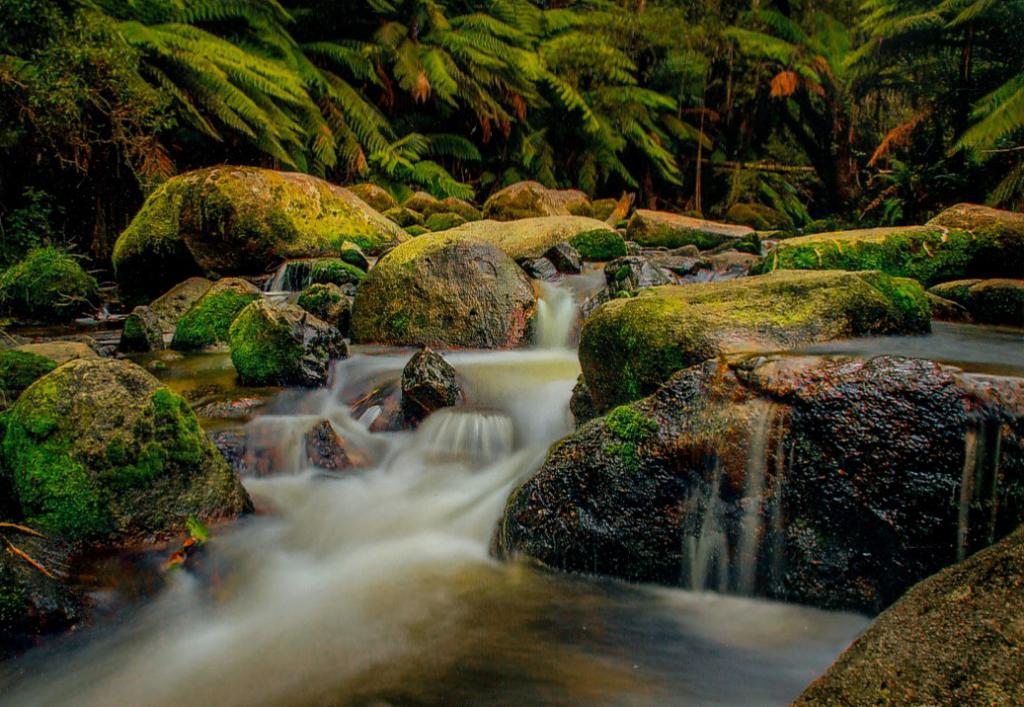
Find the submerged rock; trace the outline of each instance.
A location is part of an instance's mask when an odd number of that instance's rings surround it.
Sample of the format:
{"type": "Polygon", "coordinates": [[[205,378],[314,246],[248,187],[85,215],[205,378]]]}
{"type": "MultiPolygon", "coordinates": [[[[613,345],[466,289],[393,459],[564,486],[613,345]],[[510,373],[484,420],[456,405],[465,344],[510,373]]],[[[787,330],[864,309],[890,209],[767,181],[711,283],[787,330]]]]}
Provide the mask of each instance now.
{"type": "Polygon", "coordinates": [[[322,420],[311,428],[304,437],[304,457],[307,464],[329,471],[342,471],[369,467],[370,461],[366,454],[360,450],[355,449],[342,437],[328,420],[322,420]]]}
{"type": "Polygon", "coordinates": [[[643,291],[633,298],[613,299],[589,315],[582,328],[579,356],[584,376],[596,404],[603,410],[648,395],[675,372],[725,353],[740,351],[771,351],[803,344],[864,335],[925,333],[930,329],[930,312],[923,288],[912,280],[892,278],[880,273],[808,272],[788,271],[764,276],[701,284],[659,287],[643,291]]]}
{"type": "Polygon", "coordinates": [[[625,238],[646,247],[659,247],[676,248],[687,245],[695,245],[702,250],[708,250],[727,243],[756,237],[753,229],[747,227],[714,222],[680,215],[675,213],[638,209],[629,222],[625,238]]]}
{"type": "Polygon", "coordinates": [[[980,323],[1010,325],[1020,327],[1024,326],[1024,279],[993,279],[987,280],[973,279],[944,283],[931,288],[930,292],[934,295],[952,301],[966,309],[972,320],[980,323]]]}
{"type": "Polygon", "coordinates": [[[353,336],[357,341],[405,345],[452,346],[484,348],[505,348],[515,346],[526,339],[535,308],[535,294],[527,276],[515,262],[493,244],[455,234],[457,230],[421,236],[389,252],[371,270],[359,288],[353,305],[352,324],[353,336]]]}
{"type": "Polygon", "coordinates": [[[85,271],[76,259],[67,253],[54,248],[47,247],[31,250],[23,260],[11,266],[0,275],[0,313],[25,319],[58,322],[70,320],[91,306],[97,294],[98,285],[96,279],[85,271]]]}
{"type": "Polygon", "coordinates": [[[746,359],[730,365],[712,361],[680,372],[652,397],[619,407],[553,446],[541,471],[511,495],[496,541],[503,555],[522,553],[561,569],[777,598],[824,607],[876,612],[891,604],[912,584],[1001,537],[1024,519],[1024,382],[1015,379],[975,377],[931,362],[893,358],[868,361],[781,357],[746,359]]]}
{"type": "Polygon", "coordinates": [[[238,278],[225,278],[212,285],[180,319],[174,333],[171,346],[175,349],[184,351],[201,349],[210,346],[227,343],[229,329],[236,316],[251,302],[260,297],[260,291],[248,281],[238,278]]]}
{"type": "Polygon", "coordinates": [[[189,172],[168,180],[147,199],[144,206],[114,245],[113,264],[118,281],[126,291],[153,294],[190,275],[203,274],[214,277],[264,272],[283,259],[337,255],[344,241],[351,241],[371,253],[378,253],[408,238],[405,233],[348,190],[308,175],[254,168],[222,166],[189,172]]]}
{"type": "Polygon", "coordinates": [[[463,398],[463,393],[457,379],[456,371],[442,356],[427,348],[423,348],[412,357],[403,369],[401,381],[402,399],[402,409],[408,421],[417,422],[439,409],[457,405],[463,398]]]}
{"type": "Polygon", "coordinates": [[[234,517],[251,506],[239,481],[207,439],[187,403],[138,366],[128,362],[109,359],[79,359],[67,363],[30,385],[7,414],[3,444],[3,473],[8,476],[20,517],[35,529],[74,541],[121,545],[167,537],[179,532],[189,514],[204,522],[234,517]]]}
{"type": "Polygon", "coordinates": [[[257,299],[243,309],[231,325],[229,334],[231,358],[240,380],[247,385],[284,385],[321,386],[327,384],[331,360],[347,357],[347,348],[341,334],[337,329],[294,304],[272,305],[264,299],[257,299]]]}
{"type": "Polygon", "coordinates": [[[483,213],[484,218],[499,221],[511,221],[534,217],[555,216],[567,216],[571,213],[564,200],[557,196],[555,192],[535,181],[523,181],[511,185],[491,195],[484,204],[483,213]]]}
{"type": "Polygon", "coordinates": [[[1019,648],[1024,642],[1024,531],[1020,529],[997,544],[921,582],[875,620],[872,626],[845,651],[823,677],[814,682],[794,703],[795,707],[892,705],[896,707],[923,705],[1024,705],[1024,665],[1019,648]]]}
{"type": "Polygon", "coordinates": [[[582,259],[578,251],[566,242],[562,242],[553,246],[546,252],[544,257],[551,261],[558,272],[568,274],[579,274],[582,270],[582,259]]]}

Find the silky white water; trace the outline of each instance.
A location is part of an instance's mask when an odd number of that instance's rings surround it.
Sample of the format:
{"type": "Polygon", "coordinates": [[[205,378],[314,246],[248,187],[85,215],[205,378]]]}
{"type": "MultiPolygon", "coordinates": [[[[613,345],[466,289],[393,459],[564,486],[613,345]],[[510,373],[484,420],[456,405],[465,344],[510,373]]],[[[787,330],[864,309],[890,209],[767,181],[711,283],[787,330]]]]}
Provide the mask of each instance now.
{"type": "Polygon", "coordinates": [[[336,366],[333,389],[282,396],[268,415],[253,422],[291,466],[275,477],[245,480],[261,512],[215,534],[195,568],[174,573],[161,591],[69,639],[0,665],[0,703],[7,705],[433,705],[784,705],[825,668],[866,623],[863,618],[749,599],[647,587],[545,572],[523,563],[502,564],[488,555],[491,536],[509,493],[542,463],[549,445],[573,429],[567,402],[579,371],[575,352],[561,346],[541,350],[447,355],[465,385],[468,406],[429,417],[416,432],[374,433],[349,413],[350,404],[374,386],[396,380],[412,352],[359,351],[336,366]],[[297,447],[306,428],[324,418],[373,460],[372,469],[328,475],[306,467],[297,447]]]}

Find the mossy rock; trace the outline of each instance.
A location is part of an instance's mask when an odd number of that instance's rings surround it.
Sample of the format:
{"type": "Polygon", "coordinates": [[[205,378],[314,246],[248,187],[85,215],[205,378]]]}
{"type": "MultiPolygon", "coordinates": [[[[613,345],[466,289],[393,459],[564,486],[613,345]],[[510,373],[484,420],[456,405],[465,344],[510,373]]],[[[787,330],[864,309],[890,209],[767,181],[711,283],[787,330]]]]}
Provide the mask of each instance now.
{"type": "Polygon", "coordinates": [[[435,214],[447,213],[448,214],[457,214],[463,218],[466,222],[480,220],[482,217],[481,211],[467,201],[453,197],[448,197],[439,201],[431,202],[427,202],[422,208],[422,215],[427,218],[435,214]]]}
{"type": "Polygon", "coordinates": [[[484,218],[497,221],[512,221],[529,218],[553,216],[570,216],[570,212],[561,199],[556,196],[556,192],[535,181],[524,181],[510,185],[491,195],[484,204],[483,213],[484,218]]]}
{"type": "Polygon", "coordinates": [[[241,382],[248,385],[291,385],[318,386],[326,384],[331,360],[346,357],[347,349],[339,330],[294,304],[272,305],[265,300],[260,299],[253,302],[242,311],[231,326],[230,333],[231,358],[241,382]]]}
{"type": "Polygon", "coordinates": [[[693,244],[702,250],[709,250],[734,241],[748,239],[755,234],[750,227],[714,222],[668,212],[638,209],[628,222],[626,240],[633,241],[647,248],[662,247],[672,249],[693,244]]]}
{"type": "Polygon", "coordinates": [[[417,211],[404,207],[397,207],[387,210],[383,215],[391,221],[401,227],[406,228],[414,226],[422,226],[424,222],[423,215],[417,211]]]}
{"type": "Polygon", "coordinates": [[[86,358],[98,358],[99,354],[87,343],[83,341],[56,340],[50,341],[17,345],[13,350],[25,352],[51,359],[59,365],[75,359],[86,358]]]}
{"type": "Polygon", "coordinates": [[[370,253],[379,253],[408,238],[404,232],[348,190],[307,175],[244,167],[215,167],[182,174],[167,181],[152,194],[115,244],[112,261],[118,281],[126,292],[155,294],[188,276],[203,274],[213,277],[265,272],[278,262],[292,258],[336,256],[344,241],[351,241],[370,253]]]}
{"type": "Polygon", "coordinates": [[[930,329],[930,308],[923,288],[913,280],[894,278],[879,272],[852,273],[833,271],[806,272],[784,271],[764,276],[693,285],[657,287],[640,292],[636,297],[612,300],[598,308],[583,324],[579,354],[585,380],[595,404],[603,410],[649,395],[675,372],[726,353],[747,350],[770,351],[816,342],[866,335],[925,333],[930,329]]]}
{"type": "Polygon", "coordinates": [[[448,230],[467,223],[467,220],[458,214],[454,213],[435,213],[427,217],[423,225],[430,231],[435,232],[448,230]]]}
{"type": "Polygon", "coordinates": [[[776,231],[793,228],[793,222],[787,215],[771,207],[755,203],[736,203],[726,213],[725,220],[731,223],[749,227],[757,231],[776,231]]]}
{"type": "Polygon", "coordinates": [[[0,351],[0,399],[6,403],[11,403],[32,383],[37,379],[57,368],[57,363],[51,359],[28,352],[13,350],[0,351]]]}
{"type": "Polygon", "coordinates": [[[11,267],[0,275],[0,313],[26,319],[58,322],[70,320],[90,306],[97,294],[97,281],[82,268],[77,259],[65,252],[51,247],[31,250],[24,259],[11,267]]]}
{"type": "Polygon", "coordinates": [[[487,241],[495,245],[516,261],[539,258],[554,246],[562,242],[571,242],[574,237],[583,232],[606,229],[608,225],[594,219],[572,215],[528,218],[507,222],[484,220],[465,224],[447,231],[448,235],[487,241]]]}
{"type": "Polygon", "coordinates": [[[591,217],[603,221],[609,219],[618,206],[618,200],[612,198],[596,199],[591,203],[591,217]]]}
{"type": "Polygon", "coordinates": [[[417,191],[408,197],[401,205],[404,208],[415,212],[419,214],[424,214],[436,207],[440,202],[437,198],[426,192],[422,191],[417,191]]]}
{"type": "Polygon", "coordinates": [[[370,183],[364,183],[353,185],[348,187],[349,190],[375,210],[381,213],[398,206],[396,199],[385,189],[377,185],[370,183]]]}
{"type": "Polygon", "coordinates": [[[235,517],[252,506],[236,475],[209,441],[187,403],[134,363],[110,359],[78,359],[64,364],[31,385],[6,414],[2,449],[4,466],[22,518],[30,526],[75,542],[122,545],[172,536],[180,532],[189,515],[205,522],[235,517]]]}
{"type": "Polygon", "coordinates": [[[339,257],[345,262],[356,267],[364,272],[370,268],[370,260],[358,245],[350,242],[347,242],[342,245],[339,257]]]}
{"type": "Polygon", "coordinates": [[[165,343],[162,322],[149,306],[136,306],[125,320],[118,347],[119,350],[126,353],[159,351],[165,349],[165,343]]]}
{"type": "Polygon", "coordinates": [[[193,306],[180,320],[173,336],[172,348],[179,350],[197,350],[210,346],[227,343],[230,325],[239,312],[252,301],[260,297],[260,291],[249,282],[238,278],[226,278],[215,283],[193,306]]]}
{"type": "Polygon", "coordinates": [[[1024,280],[1016,279],[972,279],[944,283],[931,288],[930,292],[937,296],[954,302],[965,308],[970,314],[971,319],[979,323],[996,324],[1024,327],[1024,280]]]}
{"type": "Polygon", "coordinates": [[[350,329],[350,321],[352,298],[343,291],[338,285],[330,283],[318,283],[310,286],[303,290],[296,302],[298,306],[320,319],[337,328],[342,335],[347,335],[350,329]]]}
{"type": "Polygon", "coordinates": [[[410,236],[414,238],[431,232],[430,230],[421,225],[413,225],[405,228],[406,233],[410,236]]]}
{"type": "Polygon", "coordinates": [[[200,277],[192,277],[176,285],[149,304],[136,307],[126,319],[118,349],[127,352],[140,352],[155,351],[164,349],[164,335],[173,334],[180,320],[213,285],[213,281],[200,277]]]}
{"type": "Polygon", "coordinates": [[[434,347],[506,348],[518,345],[527,338],[535,307],[535,293],[527,276],[513,260],[492,243],[446,232],[421,236],[395,249],[382,257],[360,285],[353,304],[352,331],[354,339],[361,342],[406,345],[423,344],[434,347]]]}
{"type": "Polygon", "coordinates": [[[585,192],[574,189],[562,189],[558,190],[550,190],[550,194],[555,203],[559,205],[571,214],[577,216],[594,217],[592,204],[590,198],[585,192]]]}
{"type": "MultiPolygon", "coordinates": [[[[766,257],[759,271],[765,272],[775,269],[816,269],[879,270],[895,276],[913,278],[928,286],[947,281],[971,278],[1019,277],[1024,270],[1024,228],[1018,228],[1013,217],[968,220],[966,213],[978,214],[973,208],[970,212],[956,211],[941,215],[928,225],[869,229],[824,233],[789,239],[779,242],[766,257]],[[957,224],[971,226],[962,229],[957,224]]],[[[976,207],[984,214],[993,210],[976,207]]]]}
{"type": "Polygon", "coordinates": [[[576,249],[584,260],[591,261],[609,261],[626,255],[627,251],[624,240],[617,232],[606,227],[582,232],[573,237],[569,242],[572,247],[576,249]]]}

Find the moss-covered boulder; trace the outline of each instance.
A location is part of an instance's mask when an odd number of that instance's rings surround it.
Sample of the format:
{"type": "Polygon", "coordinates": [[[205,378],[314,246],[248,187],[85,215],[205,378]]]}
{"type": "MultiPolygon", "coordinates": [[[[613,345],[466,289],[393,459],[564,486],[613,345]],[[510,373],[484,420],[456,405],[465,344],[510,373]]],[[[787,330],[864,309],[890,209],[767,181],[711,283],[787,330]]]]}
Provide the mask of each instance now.
{"type": "Polygon", "coordinates": [[[627,250],[622,236],[612,229],[606,227],[581,232],[572,237],[569,242],[579,253],[584,260],[591,261],[607,261],[627,255],[627,250]]]}
{"type": "Polygon", "coordinates": [[[414,226],[423,226],[424,218],[420,212],[404,207],[397,207],[387,210],[383,215],[391,221],[399,226],[406,228],[414,226]]]}
{"type": "Polygon", "coordinates": [[[348,187],[349,190],[375,210],[381,213],[398,206],[398,203],[392,195],[385,189],[377,185],[370,183],[363,183],[354,185],[348,187]]]}
{"type": "Polygon", "coordinates": [[[179,350],[196,350],[219,344],[227,343],[229,327],[234,319],[247,304],[260,297],[260,291],[249,282],[238,278],[226,278],[217,282],[199,299],[179,321],[172,340],[172,348],[179,350]]]}
{"type": "Polygon", "coordinates": [[[485,220],[468,223],[448,231],[450,235],[487,241],[494,244],[516,261],[542,257],[552,247],[562,242],[571,242],[574,237],[581,233],[608,228],[601,222],[588,217],[570,216],[532,217],[508,222],[485,220]]]}
{"type": "Polygon", "coordinates": [[[762,272],[778,269],[819,269],[880,270],[899,277],[911,277],[928,286],[947,281],[970,278],[1016,278],[1024,271],[1024,216],[982,207],[961,207],[952,208],[924,226],[894,227],[822,233],[780,241],[768,255],[760,268],[762,272]]]}
{"type": "Polygon", "coordinates": [[[30,385],[7,413],[2,447],[4,471],[25,523],[45,533],[91,543],[123,545],[167,537],[179,532],[190,515],[204,522],[235,517],[251,505],[237,477],[209,441],[186,402],[136,364],[112,359],[80,359],[68,362],[30,385]]]}
{"type": "Polygon", "coordinates": [[[160,351],[165,348],[165,339],[161,320],[150,307],[143,305],[135,307],[125,320],[124,325],[118,347],[120,351],[128,353],[160,351]]]}
{"type": "Polygon", "coordinates": [[[930,292],[937,296],[954,302],[965,308],[973,320],[980,323],[999,324],[1024,327],[1024,279],[990,279],[986,280],[972,279],[944,283],[931,288],[930,292]]]}
{"type": "Polygon", "coordinates": [[[0,274],[0,313],[26,319],[57,322],[70,320],[92,305],[97,293],[97,281],[83,269],[78,260],[62,250],[47,247],[31,250],[24,259],[0,274]]]}
{"type": "Polygon", "coordinates": [[[354,242],[370,253],[378,253],[408,238],[404,232],[348,190],[310,176],[255,168],[223,166],[194,171],[169,179],[146,200],[145,204],[115,244],[112,261],[118,281],[127,292],[154,295],[190,275],[203,274],[214,277],[265,272],[277,262],[291,258],[336,256],[344,241],[354,242]]]}
{"type": "Polygon", "coordinates": [[[342,244],[339,256],[341,260],[365,272],[370,266],[370,260],[358,245],[351,242],[346,242],[342,244]]]}
{"type": "Polygon", "coordinates": [[[771,207],[755,203],[736,203],[726,213],[725,220],[731,223],[749,227],[757,231],[774,231],[793,228],[793,222],[787,215],[771,207]]]}
{"type": "Polygon", "coordinates": [[[1024,527],[997,544],[921,582],[884,613],[837,660],[834,665],[793,703],[795,707],[916,707],[920,705],[1024,705],[1024,666],[1019,648],[1024,642],[1024,527]]]}
{"type": "Polygon", "coordinates": [[[501,555],[525,554],[555,568],[732,593],[764,596],[826,608],[878,612],[896,600],[914,583],[982,548],[1016,528],[1024,517],[1024,380],[971,375],[928,361],[888,357],[866,360],[783,356],[710,361],[677,373],[651,397],[616,408],[555,445],[537,474],[511,495],[496,538],[501,555]]]}
{"type": "Polygon", "coordinates": [[[426,213],[436,207],[440,203],[438,199],[429,193],[422,191],[417,191],[411,195],[400,205],[405,208],[416,212],[421,215],[426,213]]]}
{"type": "Polygon", "coordinates": [[[310,286],[303,290],[296,302],[298,306],[320,319],[337,328],[343,336],[347,336],[350,330],[350,321],[352,301],[352,297],[347,294],[337,285],[330,283],[318,283],[310,286]]]}
{"type": "Polygon", "coordinates": [[[863,335],[924,333],[930,330],[930,310],[923,288],[915,281],[890,277],[882,273],[810,272],[784,271],[764,276],[692,285],[658,287],[640,292],[637,297],[609,301],[589,316],[582,329],[579,356],[585,379],[595,403],[603,410],[648,395],[675,372],[725,353],[747,350],[771,351],[808,343],[863,335]]]}
{"type": "Polygon", "coordinates": [[[425,203],[422,208],[422,214],[428,218],[433,215],[440,213],[457,214],[462,217],[466,222],[480,220],[482,217],[481,211],[467,201],[453,197],[448,197],[439,201],[425,203]]]}
{"type": "Polygon", "coordinates": [[[615,211],[618,205],[618,200],[613,198],[604,198],[595,200],[591,203],[591,212],[589,215],[593,218],[604,221],[610,218],[615,211]]]}
{"type": "Polygon", "coordinates": [[[467,220],[458,214],[454,213],[449,213],[439,212],[431,215],[424,220],[424,227],[433,232],[445,231],[467,223],[467,220]]]}
{"type": "Polygon", "coordinates": [[[551,190],[550,193],[555,203],[559,205],[572,215],[580,216],[593,217],[593,209],[591,201],[589,197],[585,192],[574,189],[562,189],[560,190],[551,190]]]}
{"type": "Polygon", "coordinates": [[[59,365],[75,359],[86,358],[98,358],[99,354],[85,341],[61,340],[49,341],[17,345],[13,350],[25,352],[51,359],[59,365]]]}
{"type": "Polygon", "coordinates": [[[230,327],[230,342],[231,358],[240,380],[247,385],[298,385],[314,387],[327,384],[331,360],[347,357],[347,349],[340,331],[296,305],[290,304],[273,305],[261,298],[248,305],[239,315],[230,327]]]}
{"type": "Polygon", "coordinates": [[[484,218],[499,221],[511,221],[528,218],[550,216],[566,216],[571,215],[563,200],[552,190],[535,181],[523,181],[508,186],[491,195],[484,204],[483,213],[484,218]]]}
{"type": "Polygon", "coordinates": [[[414,238],[431,232],[423,226],[419,225],[413,225],[407,227],[404,229],[409,236],[414,238]]]}
{"type": "Polygon", "coordinates": [[[745,239],[749,241],[756,234],[750,227],[714,222],[667,212],[638,209],[631,218],[627,227],[626,240],[633,241],[645,247],[663,247],[671,249],[693,244],[702,250],[709,250],[728,243],[745,239]]]}
{"type": "Polygon", "coordinates": [[[34,381],[56,368],[57,363],[52,359],[29,352],[13,350],[0,351],[0,403],[7,404],[12,402],[34,381]]]}
{"type": "Polygon", "coordinates": [[[447,232],[422,236],[393,250],[379,260],[359,287],[353,306],[352,333],[356,341],[407,345],[422,344],[434,347],[502,348],[516,346],[527,338],[535,307],[535,293],[527,276],[511,258],[492,243],[447,232]]]}
{"type": "Polygon", "coordinates": [[[119,345],[120,350],[126,352],[139,352],[163,350],[165,336],[173,334],[180,320],[213,285],[211,280],[200,277],[193,277],[179,283],[149,304],[135,307],[125,320],[119,345]]]}

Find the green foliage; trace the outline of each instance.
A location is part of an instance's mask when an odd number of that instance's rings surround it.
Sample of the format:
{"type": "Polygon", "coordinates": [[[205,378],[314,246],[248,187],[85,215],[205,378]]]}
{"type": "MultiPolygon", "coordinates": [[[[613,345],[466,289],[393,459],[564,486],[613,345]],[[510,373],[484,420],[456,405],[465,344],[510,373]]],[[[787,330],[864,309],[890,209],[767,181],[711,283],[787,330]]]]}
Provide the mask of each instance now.
{"type": "Polygon", "coordinates": [[[86,272],[75,258],[66,252],[50,247],[31,250],[25,258],[0,275],[0,311],[15,316],[47,321],[61,321],[70,319],[87,307],[96,296],[97,284],[96,279],[86,272]]]}
{"type": "Polygon", "coordinates": [[[54,204],[53,196],[43,191],[28,187],[21,195],[21,205],[11,211],[6,217],[0,218],[0,266],[7,267],[25,257],[30,250],[50,244],[56,234],[55,219],[61,209],[54,204]]]}

